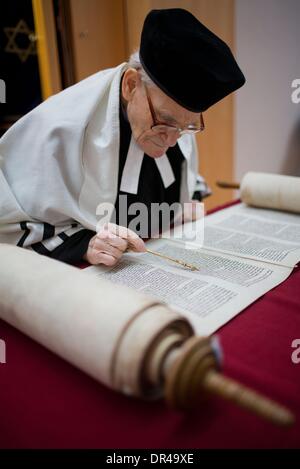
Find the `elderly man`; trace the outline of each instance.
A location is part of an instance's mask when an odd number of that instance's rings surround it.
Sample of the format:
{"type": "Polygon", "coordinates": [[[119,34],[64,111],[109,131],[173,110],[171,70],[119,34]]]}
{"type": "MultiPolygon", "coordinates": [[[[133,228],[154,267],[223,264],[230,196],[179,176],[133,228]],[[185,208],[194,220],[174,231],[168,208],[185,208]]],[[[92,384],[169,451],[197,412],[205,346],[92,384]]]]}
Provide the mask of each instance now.
{"type": "Polygon", "coordinates": [[[17,122],[0,140],[0,153],[2,160],[0,175],[0,242],[9,242],[66,262],[74,262],[83,258],[93,264],[114,265],[128,247],[137,251],[145,250],[143,240],[128,227],[132,216],[132,204],[141,203],[150,210],[153,204],[184,203],[193,200],[196,191],[202,197],[207,195],[206,184],[197,176],[197,154],[194,134],[204,129],[202,112],[218,101],[244,84],[244,77],[227,45],[204,26],[190,13],[182,9],[152,10],[145,19],[139,52],[132,55],[129,61],[112,69],[102,71],[50,98],[17,122]],[[110,223],[98,225],[105,206],[108,210],[110,223]]]}

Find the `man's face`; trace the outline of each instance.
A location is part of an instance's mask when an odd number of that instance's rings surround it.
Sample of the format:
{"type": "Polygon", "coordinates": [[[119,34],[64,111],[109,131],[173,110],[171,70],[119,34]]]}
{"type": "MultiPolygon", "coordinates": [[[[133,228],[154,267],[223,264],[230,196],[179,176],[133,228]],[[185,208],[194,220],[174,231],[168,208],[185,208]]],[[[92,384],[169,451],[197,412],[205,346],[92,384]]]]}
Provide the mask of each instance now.
{"type": "Polygon", "coordinates": [[[171,132],[163,131],[159,128],[151,130],[154,123],[154,118],[160,123],[179,128],[185,128],[191,125],[198,128],[200,124],[200,114],[191,112],[187,110],[179,105],[165,94],[156,86],[148,86],[143,83],[139,74],[136,70],[128,69],[123,76],[122,89],[122,96],[127,102],[127,114],[134,138],[142,150],[148,155],[154,158],[160,157],[167,151],[169,147],[174,146],[180,136],[179,132],[172,130],[171,132]]]}

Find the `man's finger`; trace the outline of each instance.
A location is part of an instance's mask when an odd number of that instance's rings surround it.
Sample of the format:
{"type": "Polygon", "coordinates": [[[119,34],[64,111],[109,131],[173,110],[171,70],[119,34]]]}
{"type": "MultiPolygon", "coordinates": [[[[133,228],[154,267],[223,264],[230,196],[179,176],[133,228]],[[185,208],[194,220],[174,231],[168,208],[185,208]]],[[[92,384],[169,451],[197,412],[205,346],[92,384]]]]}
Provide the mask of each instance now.
{"type": "Polygon", "coordinates": [[[96,264],[103,264],[107,266],[113,266],[117,264],[119,260],[119,258],[116,258],[108,254],[102,252],[98,252],[96,255],[96,264]]]}
{"type": "Polygon", "coordinates": [[[107,230],[101,230],[97,235],[97,239],[103,240],[103,241],[112,246],[118,249],[122,252],[123,252],[127,249],[128,243],[125,239],[122,238],[107,230]]]}
{"type": "Polygon", "coordinates": [[[143,241],[136,233],[129,229],[122,226],[116,225],[111,223],[107,223],[107,230],[128,241],[129,246],[128,247],[133,250],[139,252],[145,252],[146,250],[145,244],[143,241]]]}
{"type": "Polygon", "coordinates": [[[114,257],[118,258],[122,255],[124,251],[121,250],[113,246],[112,246],[107,242],[101,239],[97,238],[96,238],[93,245],[93,249],[96,251],[102,252],[106,254],[111,255],[114,257]]]}

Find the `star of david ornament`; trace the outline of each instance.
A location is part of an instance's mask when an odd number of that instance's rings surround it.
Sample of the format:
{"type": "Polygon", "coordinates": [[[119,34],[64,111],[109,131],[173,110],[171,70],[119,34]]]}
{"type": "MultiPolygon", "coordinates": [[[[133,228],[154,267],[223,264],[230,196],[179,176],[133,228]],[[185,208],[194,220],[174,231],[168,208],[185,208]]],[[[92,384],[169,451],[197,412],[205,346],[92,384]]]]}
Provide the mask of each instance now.
{"type": "Polygon", "coordinates": [[[15,27],[5,27],[4,32],[8,39],[7,44],[5,48],[5,52],[17,54],[19,58],[22,62],[26,62],[26,61],[30,55],[36,55],[36,39],[33,31],[29,29],[27,24],[22,18],[15,27]],[[20,47],[17,42],[18,36],[23,34],[27,35],[28,39],[28,46],[24,48],[20,47]]]}

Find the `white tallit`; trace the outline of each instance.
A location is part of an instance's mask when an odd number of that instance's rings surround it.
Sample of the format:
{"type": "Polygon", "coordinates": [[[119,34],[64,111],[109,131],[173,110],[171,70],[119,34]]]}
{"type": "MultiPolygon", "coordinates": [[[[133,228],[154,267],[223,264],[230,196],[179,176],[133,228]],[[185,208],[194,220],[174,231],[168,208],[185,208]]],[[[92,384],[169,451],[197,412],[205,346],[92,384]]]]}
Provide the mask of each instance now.
{"type": "MultiPolygon", "coordinates": [[[[61,240],[57,240],[57,234],[64,232],[68,236],[81,229],[86,228],[96,231],[97,220],[96,209],[99,204],[106,202],[114,204],[117,196],[119,153],[119,94],[121,77],[126,67],[126,62],[117,67],[99,72],[47,100],[22,118],[6,132],[0,142],[0,242],[18,243],[23,234],[21,222],[27,221],[26,228],[29,232],[23,246],[28,247],[33,243],[45,240],[45,223],[55,227],[54,235],[45,242],[49,250],[54,249],[61,240]]],[[[190,200],[195,189],[197,173],[197,152],[194,138],[188,135],[181,138],[178,142],[186,160],[183,169],[181,188],[181,203],[190,200]]],[[[129,190],[138,186],[139,171],[127,171],[129,180],[124,174],[121,182],[123,187],[129,190]]],[[[166,188],[173,178],[168,163],[164,157],[157,164],[166,188]]],[[[139,166],[144,153],[133,141],[130,163],[139,166]]]]}

